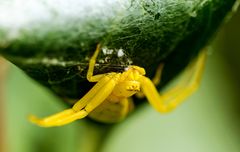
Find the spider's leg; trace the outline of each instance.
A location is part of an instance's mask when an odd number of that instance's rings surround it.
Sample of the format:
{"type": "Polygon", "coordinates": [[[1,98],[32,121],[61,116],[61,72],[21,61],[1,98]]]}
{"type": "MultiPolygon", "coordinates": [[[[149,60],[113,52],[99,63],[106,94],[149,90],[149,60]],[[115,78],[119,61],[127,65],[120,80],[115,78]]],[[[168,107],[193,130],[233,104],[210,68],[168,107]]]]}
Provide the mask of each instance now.
{"type": "Polygon", "coordinates": [[[91,93],[90,91],[82,98],[74,104],[73,109],[76,110],[82,109],[82,108],[86,106],[86,105],[89,101],[99,90],[102,86],[103,85],[105,85],[106,81],[107,83],[109,79],[110,78],[105,75],[110,75],[117,74],[113,72],[111,73],[95,75],[93,76],[94,67],[96,62],[96,59],[100,51],[100,44],[98,44],[96,49],[94,53],[89,62],[89,66],[87,74],[87,78],[89,82],[98,82],[95,86],[91,89],[91,93]],[[102,80],[99,83],[98,81],[102,80]]]}
{"type": "Polygon", "coordinates": [[[71,122],[77,119],[81,119],[87,116],[89,114],[85,111],[79,111],[77,112],[72,109],[68,109],[48,117],[40,119],[34,116],[30,116],[29,119],[32,123],[36,124],[42,127],[50,127],[59,126],[70,123],[71,122]]]}
{"type": "Polygon", "coordinates": [[[91,112],[103,102],[104,102],[107,97],[111,94],[117,82],[116,81],[115,76],[119,75],[117,74],[113,74],[111,78],[112,79],[109,79],[107,83],[101,89],[101,91],[99,91],[95,94],[91,100],[83,109],[76,111],[73,108],[73,110],[75,113],[63,119],[57,121],[55,125],[55,126],[59,126],[67,124],[74,121],[78,119],[81,119],[86,116],[91,112]]]}
{"type": "Polygon", "coordinates": [[[99,81],[102,77],[106,75],[107,74],[103,74],[95,75],[93,77],[94,68],[96,61],[98,55],[100,51],[100,44],[98,44],[96,49],[94,53],[89,62],[89,67],[87,73],[87,78],[89,82],[95,82],[99,81]]]}
{"type": "Polygon", "coordinates": [[[33,116],[30,117],[30,120],[34,123],[39,125],[40,126],[45,127],[49,127],[65,125],[78,119],[81,119],[85,117],[94,109],[104,101],[111,93],[116,84],[115,77],[116,74],[112,74],[111,76],[107,76],[103,78],[79,101],[74,105],[72,109],[68,109],[61,112],[45,118],[41,119],[39,119],[33,116]],[[86,104],[83,108],[79,109],[80,102],[86,103],[86,104]]]}
{"type": "Polygon", "coordinates": [[[173,88],[163,94],[164,101],[165,100],[172,100],[172,99],[177,97],[178,96],[180,97],[181,95],[184,99],[183,100],[187,97],[191,95],[199,86],[199,84],[200,84],[204,69],[207,55],[207,50],[203,50],[199,55],[186,69],[184,77],[186,77],[186,79],[181,81],[173,88]]]}
{"type": "MultiPolygon", "coordinates": [[[[113,73],[110,75],[112,75],[111,79],[109,79],[106,85],[103,85],[105,86],[101,88],[101,91],[98,91],[95,95],[91,100],[92,101],[88,103],[84,109],[85,110],[89,113],[90,112],[93,110],[105,100],[112,92],[112,91],[117,83],[118,79],[115,77],[118,77],[119,79],[120,74],[117,74],[113,73]]],[[[107,75],[106,77],[108,77],[107,75]]]]}
{"type": "MultiPolygon", "coordinates": [[[[187,84],[182,82],[181,82],[173,88],[165,93],[161,95],[159,95],[159,94],[153,83],[150,79],[146,77],[142,77],[142,79],[140,79],[140,81],[142,85],[142,90],[143,92],[146,96],[150,103],[157,111],[162,112],[167,112],[172,110],[178,106],[181,103],[197,89],[199,85],[203,71],[206,58],[206,51],[202,51],[199,55],[197,59],[190,64],[186,72],[187,73],[191,75],[191,79],[187,84]],[[181,85],[184,84],[186,85],[181,85]]],[[[186,81],[185,79],[184,82],[186,81]]]]}
{"type": "MultiPolygon", "coordinates": [[[[156,71],[155,75],[152,80],[153,84],[156,86],[160,83],[161,79],[162,72],[164,65],[162,62],[158,67],[156,71]]],[[[145,95],[141,92],[137,92],[139,93],[136,93],[136,97],[141,98],[145,97],[143,96],[145,95]]]]}
{"type": "MultiPolygon", "coordinates": [[[[95,84],[93,88],[78,101],[73,105],[73,109],[76,111],[78,111],[85,107],[96,94],[96,93],[100,92],[101,89],[105,87],[105,86],[111,78],[109,76],[105,76],[101,78],[99,82],[95,84]]],[[[110,74],[108,75],[112,75],[114,74],[110,74]]]]}
{"type": "Polygon", "coordinates": [[[162,72],[164,65],[162,62],[158,67],[156,71],[155,75],[152,80],[153,83],[156,87],[159,83],[160,84],[162,73],[162,72]]]}
{"type": "Polygon", "coordinates": [[[104,77],[84,96],[78,101],[74,104],[73,108],[71,109],[68,109],[61,112],[45,118],[40,121],[40,120],[33,116],[30,117],[30,120],[38,124],[40,123],[45,124],[49,122],[54,122],[54,121],[68,116],[73,114],[74,112],[72,109],[74,109],[76,111],[78,111],[85,107],[87,104],[100,89],[108,82],[110,78],[108,77],[104,77]]]}
{"type": "Polygon", "coordinates": [[[87,78],[89,82],[98,82],[95,86],[91,89],[91,93],[90,91],[82,98],[74,104],[73,109],[77,111],[77,110],[81,109],[86,106],[86,105],[89,101],[99,90],[105,83],[109,81],[110,77],[111,77],[117,73],[112,72],[112,73],[103,74],[95,75],[93,76],[94,67],[96,62],[96,59],[100,51],[100,44],[98,44],[96,49],[94,53],[89,62],[89,66],[87,74],[87,78]],[[102,80],[99,83],[98,81],[102,80]]]}

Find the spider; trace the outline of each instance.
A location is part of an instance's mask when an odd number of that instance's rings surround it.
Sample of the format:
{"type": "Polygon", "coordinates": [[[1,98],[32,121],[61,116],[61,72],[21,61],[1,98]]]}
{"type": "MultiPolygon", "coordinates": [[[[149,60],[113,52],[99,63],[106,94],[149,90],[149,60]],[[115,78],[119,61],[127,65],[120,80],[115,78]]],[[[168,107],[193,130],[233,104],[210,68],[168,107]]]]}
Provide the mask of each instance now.
{"type": "MultiPolygon", "coordinates": [[[[156,89],[155,84],[159,83],[163,65],[158,68],[155,78],[152,80],[145,76],[145,69],[138,66],[132,65],[125,69],[123,73],[113,72],[103,74],[93,75],[94,68],[96,61],[98,55],[101,49],[100,43],[98,44],[95,52],[91,58],[89,64],[87,75],[87,80],[90,82],[97,82],[89,92],[84,95],[81,99],[74,104],[72,108],[63,111],[48,117],[41,119],[34,116],[30,116],[30,121],[40,126],[44,127],[48,127],[61,126],[72,122],[76,120],[81,119],[87,116],[98,121],[106,123],[115,123],[120,121],[124,119],[132,109],[131,103],[128,98],[140,92],[145,95],[151,106],[161,113],[165,113],[171,111],[181,104],[185,99],[185,98],[189,96],[198,88],[203,70],[206,56],[206,51],[201,51],[197,58],[190,63],[185,72],[189,79],[180,81],[176,86],[162,94],[159,94],[158,90],[156,89]]],[[[140,93],[139,96],[143,96],[140,93]]]]}

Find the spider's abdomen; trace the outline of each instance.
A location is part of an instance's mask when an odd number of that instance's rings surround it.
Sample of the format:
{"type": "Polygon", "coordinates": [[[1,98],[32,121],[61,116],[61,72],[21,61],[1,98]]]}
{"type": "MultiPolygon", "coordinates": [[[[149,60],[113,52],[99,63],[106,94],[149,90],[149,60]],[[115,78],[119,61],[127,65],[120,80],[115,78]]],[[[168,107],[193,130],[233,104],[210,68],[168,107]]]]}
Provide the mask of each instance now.
{"type": "Polygon", "coordinates": [[[120,121],[123,120],[132,109],[133,108],[133,104],[130,102],[129,102],[127,98],[119,99],[119,101],[112,101],[111,98],[107,98],[104,102],[91,112],[88,116],[93,119],[100,122],[107,123],[115,123],[120,121]]]}

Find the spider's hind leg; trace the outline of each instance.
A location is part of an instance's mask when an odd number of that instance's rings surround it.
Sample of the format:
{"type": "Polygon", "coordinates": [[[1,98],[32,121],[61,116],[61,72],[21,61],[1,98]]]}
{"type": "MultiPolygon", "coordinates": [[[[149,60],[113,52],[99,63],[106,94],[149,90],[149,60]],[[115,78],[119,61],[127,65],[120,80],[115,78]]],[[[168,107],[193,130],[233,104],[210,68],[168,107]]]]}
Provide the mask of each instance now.
{"type": "Polygon", "coordinates": [[[197,58],[193,60],[184,72],[186,73],[182,76],[185,77],[174,87],[168,91],[162,94],[162,98],[163,97],[165,101],[169,101],[169,104],[173,105],[171,106],[176,106],[180,104],[182,102],[189,96],[197,90],[201,81],[206,60],[207,52],[207,50],[203,50],[198,56],[197,58]]]}
{"type": "Polygon", "coordinates": [[[199,55],[187,68],[184,75],[184,79],[180,81],[177,85],[168,91],[159,95],[158,91],[155,87],[153,83],[150,79],[146,77],[142,77],[141,81],[143,92],[146,96],[151,105],[158,111],[161,112],[168,112],[174,109],[178,106],[188,97],[198,88],[202,75],[206,58],[206,52],[204,49],[199,55]]]}

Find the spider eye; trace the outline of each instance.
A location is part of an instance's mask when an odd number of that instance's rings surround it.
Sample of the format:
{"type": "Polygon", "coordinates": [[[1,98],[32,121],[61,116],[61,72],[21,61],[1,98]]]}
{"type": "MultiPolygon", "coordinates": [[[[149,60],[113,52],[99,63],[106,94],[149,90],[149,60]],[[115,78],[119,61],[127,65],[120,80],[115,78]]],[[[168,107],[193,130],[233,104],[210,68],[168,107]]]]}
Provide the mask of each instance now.
{"type": "Polygon", "coordinates": [[[135,84],[133,85],[127,86],[126,89],[128,91],[140,91],[140,85],[139,84],[135,84]]]}

